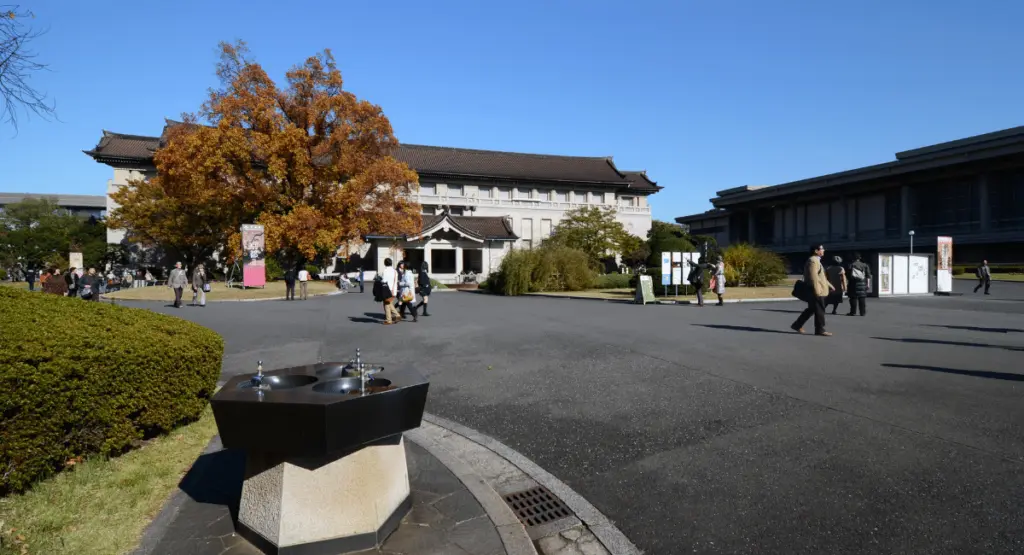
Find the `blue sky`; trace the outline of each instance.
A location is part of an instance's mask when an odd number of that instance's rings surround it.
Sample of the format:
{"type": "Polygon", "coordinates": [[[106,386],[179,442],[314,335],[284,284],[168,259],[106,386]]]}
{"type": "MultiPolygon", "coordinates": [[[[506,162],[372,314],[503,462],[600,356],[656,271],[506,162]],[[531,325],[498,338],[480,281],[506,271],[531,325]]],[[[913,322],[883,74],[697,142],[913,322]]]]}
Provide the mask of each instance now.
{"type": "Polygon", "coordinates": [[[102,130],[157,135],[165,118],[196,110],[215,81],[216,44],[222,40],[246,39],[254,55],[274,77],[323,47],[334,51],[350,91],[383,107],[402,142],[501,150],[613,157],[621,169],[642,169],[667,189],[652,198],[655,218],[664,219],[705,210],[716,190],[747,184],[774,184],[891,160],[898,151],[1024,124],[1024,77],[1018,56],[1024,49],[1024,2],[1001,1],[903,0],[879,1],[762,0],[645,2],[579,1],[498,2],[470,1],[396,2],[76,1],[28,3],[48,32],[34,47],[51,69],[33,80],[56,100],[60,122],[24,118],[18,134],[0,128],[0,191],[102,194],[112,171],[80,153],[96,144],[102,130]]]}

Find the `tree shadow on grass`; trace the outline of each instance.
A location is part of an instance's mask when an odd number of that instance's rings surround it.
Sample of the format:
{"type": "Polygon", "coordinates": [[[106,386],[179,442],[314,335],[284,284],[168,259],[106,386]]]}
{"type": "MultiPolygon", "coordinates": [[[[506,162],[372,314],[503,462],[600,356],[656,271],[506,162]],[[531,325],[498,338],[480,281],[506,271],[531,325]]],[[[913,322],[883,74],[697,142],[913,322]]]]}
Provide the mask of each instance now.
{"type": "Polygon", "coordinates": [[[940,367],[919,365],[891,364],[883,363],[882,367],[921,370],[967,376],[1012,381],[1020,381],[1024,382],[1024,375],[1004,372],[955,369],[940,367]]]}
{"type": "Polygon", "coordinates": [[[791,335],[795,332],[790,332],[772,329],[746,326],[720,325],[718,324],[691,324],[697,326],[730,331],[758,332],[765,333],[774,333],[791,335]]]}
{"type": "Polygon", "coordinates": [[[1024,347],[1018,347],[970,342],[951,341],[931,339],[907,338],[897,338],[871,337],[874,339],[895,342],[926,344],[936,344],[956,346],[1001,349],[1013,351],[1024,351],[1024,347]]]}
{"type": "Polygon", "coordinates": [[[1024,333],[1024,329],[1008,328],[995,328],[972,326],[942,325],[936,325],[926,324],[925,327],[945,328],[958,330],[975,331],[980,332],[1001,333],[1005,334],[1010,333],[1024,333]]]}

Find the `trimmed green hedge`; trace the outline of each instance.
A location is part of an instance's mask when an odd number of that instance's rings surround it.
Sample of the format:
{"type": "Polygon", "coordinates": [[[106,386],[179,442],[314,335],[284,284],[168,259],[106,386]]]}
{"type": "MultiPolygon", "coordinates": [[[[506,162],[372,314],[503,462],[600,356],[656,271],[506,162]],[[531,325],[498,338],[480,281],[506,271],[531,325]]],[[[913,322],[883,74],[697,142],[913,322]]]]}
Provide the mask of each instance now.
{"type": "Polygon", "coordinates": [[[212,395],[220,373],[223,341],[215,332],[190,322],[153,312],[0,287],[0,495],[26,490],[33,483],[64,468],[68,460],[89,455],[117,455],[135,446],[140,440],[160,434],[199,417],[212,395]]]}

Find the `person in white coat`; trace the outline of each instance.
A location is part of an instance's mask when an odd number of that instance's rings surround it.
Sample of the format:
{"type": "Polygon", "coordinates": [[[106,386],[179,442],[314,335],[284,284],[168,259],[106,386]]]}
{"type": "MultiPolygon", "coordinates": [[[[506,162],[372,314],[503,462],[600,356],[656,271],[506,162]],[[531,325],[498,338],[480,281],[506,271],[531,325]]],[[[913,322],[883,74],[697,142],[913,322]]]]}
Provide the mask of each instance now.
{"type": "Polygon", "coordinates": [[[723,258],[719,257],[716,264],[714,276],[715,278],[715,285],[714,290],[718,298],[717,306],[724,306],[724,298],[726,281],[725,272],[725,266],[723,258]]]}
{"type": "Polygon", "coordinates": [[[401,261],[398,266],[399,283],[398,290],[398,300],[400,317],[404,320],[406,308],[410,311],[414,322],[418,322],[417,307],[415,301],[415,286],[416,282],[414,274],[409,268],[406,262],[401,261]]]}
{"type": "Polygon", "coordinates": [[[390,294],[381,300],[383,306],[385,318],[384,325],[389,325],[401,321],[400,317],[394,306],[395,298],[395,293],[398,287],[398,275],[393,266],[392,260],[388,258],[384,261],[385,267],[380,275],[382,284],[387,286],[390,294]]]}

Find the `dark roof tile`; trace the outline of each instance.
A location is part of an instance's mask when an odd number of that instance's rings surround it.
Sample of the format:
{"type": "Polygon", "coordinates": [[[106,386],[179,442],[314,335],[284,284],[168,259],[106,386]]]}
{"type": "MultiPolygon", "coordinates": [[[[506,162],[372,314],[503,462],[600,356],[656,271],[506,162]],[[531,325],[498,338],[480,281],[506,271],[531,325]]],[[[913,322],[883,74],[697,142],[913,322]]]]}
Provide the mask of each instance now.
{"type": "Polygon", "coordinates": [[[621,171],[629,183],[629,188],[645,192],[657,192],[663,188],[647,176],[645,171],[621,171]]]}

